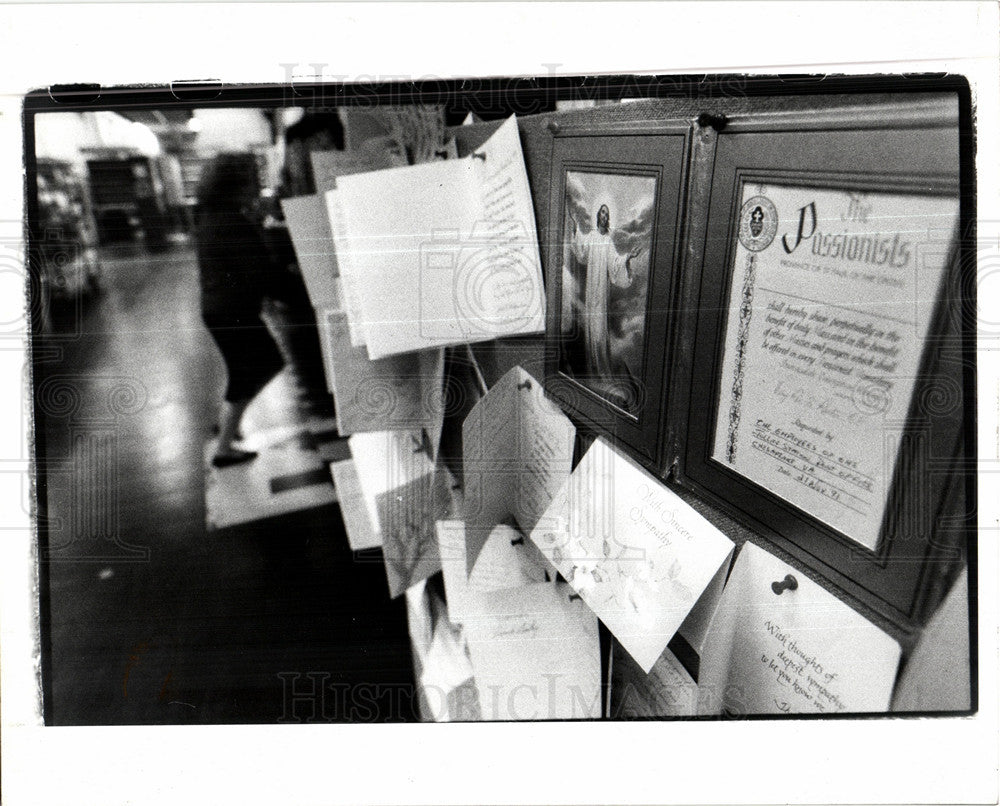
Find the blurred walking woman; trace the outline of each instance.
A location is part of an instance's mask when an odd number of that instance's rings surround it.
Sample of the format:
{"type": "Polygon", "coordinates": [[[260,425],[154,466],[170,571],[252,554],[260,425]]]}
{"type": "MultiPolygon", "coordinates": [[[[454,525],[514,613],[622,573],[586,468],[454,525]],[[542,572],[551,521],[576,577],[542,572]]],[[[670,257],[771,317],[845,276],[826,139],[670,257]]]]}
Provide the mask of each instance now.
{"type": "Polygon", "coordinates": [[[219,429],[219,440],[212,464],[220,467],[253,460],[257,454],[236,447],[241,418],[250,402],[283,367],[282,356],[261,317],[262,302],[267,294],[272,271],[259,226],[253,218],[253,207],[257,194],[256,168],[253,156],[248,154],[220,154],[206,167],[199,186],[196,219],[196,244],[200,273],[202,318],[223,355],[228,377],[219,429]]]}

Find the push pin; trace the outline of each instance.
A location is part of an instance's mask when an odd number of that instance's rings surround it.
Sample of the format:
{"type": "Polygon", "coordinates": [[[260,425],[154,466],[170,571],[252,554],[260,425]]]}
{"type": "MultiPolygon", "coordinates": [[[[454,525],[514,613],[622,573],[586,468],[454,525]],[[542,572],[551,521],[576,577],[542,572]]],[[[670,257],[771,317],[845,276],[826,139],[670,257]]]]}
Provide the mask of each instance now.
{"type": "Polygon", "coordinates": [[[444,159],[448,158],[448,150],[437,150],[433,152],[437,158],[444,159]]]}
{"type": "Polygon", "coordinates": [[[568,595],[568,600],[571,601],[578,600],[582,600],[580,595],[576,593],[575,593],[568,595]]]}
{"type": "Polygon", "coordinates": [[[697,124],[704,129],[709,127],[713,129],[717,132],[721,132],[726,127],[728,120],[725,115],[715,115],[708,113],[700,113],[697,119],[697,124]]]}
{"type": "Polygon", "coordinates": [[[515,545],[523,545],[525,542],[524,536],[522,535],[517,538],[510,541],[512,546],[515,545]]]}
{"type": "Polygon", "coordinates": [[[517,385],[517,388],[520,389],[530,390],[532,387],[530,380],[527,380],[522,383],[517,385]]]}
{"type": "Polygon", "coordinates": [[[782,581],[776,581],[772,583],[771,588],[776,595],[781,595],[785,590],[789,590],[793,591],[797,589],[798,583],[795,577],[788,573],[782,581]]]}
{"type": "Polygon", "coordinates": [[[547,123],[547,128],[553,135],[557,134],[560,130],[560,126],[558,122],[554,120],[549,120],[547,123]]]}
{"type": "Polygon", "coordinates": [[[474,159],[478,159],[484,162],[486,161],[486,154],[482,152],[472,152],[471,157],[474,159]]]}

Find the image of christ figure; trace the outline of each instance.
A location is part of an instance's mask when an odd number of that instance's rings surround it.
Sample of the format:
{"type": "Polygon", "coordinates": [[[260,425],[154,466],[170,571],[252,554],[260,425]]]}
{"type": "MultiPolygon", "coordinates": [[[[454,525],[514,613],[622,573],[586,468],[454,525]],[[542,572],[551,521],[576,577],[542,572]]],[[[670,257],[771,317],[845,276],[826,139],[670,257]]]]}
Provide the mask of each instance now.
{"type": "Polygon", "coordinates": [[[641,391],[646,311],[656,180],[649,176],[571,171],[567,173],[562,315],[563,331],[561,370],[619,408],[633,413],[641,391]]]}
{"type": "Polygon", "coordinates": [[[635,248],[625,255],[620,254],[613,243],[610,232],[610,211],[606,204],[600,207],[596,216],[596,228],[584,235],[573,217],[571,249],[576,260],[586,268],[584,299],[582,315],[587,366],[590,373],[597,376],[610,376],[612,372],[608,327],[609,285],[627,288],[632,285],[633,277],[629,263],[639,255],[640,249],[635,248]]]}

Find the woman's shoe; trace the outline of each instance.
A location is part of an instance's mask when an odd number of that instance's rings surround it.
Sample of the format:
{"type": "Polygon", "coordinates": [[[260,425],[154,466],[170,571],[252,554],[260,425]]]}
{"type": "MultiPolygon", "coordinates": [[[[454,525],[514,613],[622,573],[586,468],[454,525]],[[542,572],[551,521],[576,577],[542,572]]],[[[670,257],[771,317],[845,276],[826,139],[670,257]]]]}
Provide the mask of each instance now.
{"type": "MultiPolygon", "coordinates": [[[[241,441],[245,439],[245,435],[242,428],[238,428],[235,435],[235,441],[241,441]]],[[[212,426],[212,436],[219,436],[220,432],[220,427],[218,423],[217,423],[212,426]]]]}
{"type": "Polygon", "coordinates": [[[212,460],[212,465],[217,468],[221,468],[250,461],[254,459],[258,456],[257,452],[251,451],[234,450],[234,451],[215,455],[212,460]]]}

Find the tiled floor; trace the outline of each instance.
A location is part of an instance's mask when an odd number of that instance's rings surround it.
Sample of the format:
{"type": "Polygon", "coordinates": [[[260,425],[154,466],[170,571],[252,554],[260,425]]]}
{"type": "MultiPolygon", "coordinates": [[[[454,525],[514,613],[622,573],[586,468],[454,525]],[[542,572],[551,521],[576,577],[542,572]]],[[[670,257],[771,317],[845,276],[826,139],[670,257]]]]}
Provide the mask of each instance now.
{"type": "MultiPolygon", "coordinates": [[[[350,552],[336,503],[211,532],[206,531],[204,448],[211,435],[224,382],[223,364],[199,318],[197,272],[192,252],[184,246],[153,256],[131,247],[104,254],[104,292],[78,312],[63,313],[58,320],[61,335],[38,342],[34,384],[42,416],[37,434],[48,505],[48,585],[43,587],[43,632],[47,634],[47,717],[52,724],[275,723],[294,710],[294,718],[365,721],[413,718],[413,676],[403,600],[390,601],[380,557],[350,552]]],[[[318,412],[303,404],[296,373],[288,368],[263,392],[246,419],[249,432],[295,424],[318,412]]]]}

